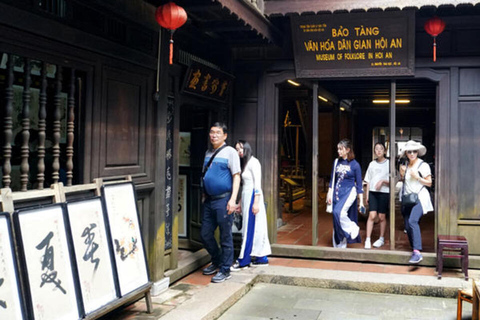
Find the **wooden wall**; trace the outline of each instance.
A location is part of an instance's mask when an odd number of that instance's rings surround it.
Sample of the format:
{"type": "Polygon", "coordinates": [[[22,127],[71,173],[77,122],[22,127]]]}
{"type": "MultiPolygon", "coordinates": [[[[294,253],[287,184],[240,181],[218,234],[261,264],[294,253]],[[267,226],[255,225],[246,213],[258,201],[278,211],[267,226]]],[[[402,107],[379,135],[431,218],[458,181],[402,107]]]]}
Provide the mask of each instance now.
{"type": "MultiPolygon", "coordinates": [[[[161,98],[158,103],[153,100],[156,68],[156,36],[156,32],[134,23],[132,28],[128,21],[115,14],[102,12],[101,8],[88,6],[88,9],[100,15],[115,16],[119,24],[124,23],[123,30],[134,30],[151,36],[128,38],[113,38],[106,34],[91,34],[102,30],[77,29],[83,28],[80,22],[68,23],[29,10],[0,3],[0,51],[26,56],[31,58],[76,68],[86,73],[84,104],[84,109],[78,113],[82,116],[74,121],[80,129],[74,140],[81,142],[81,148],[74,151],[77,160],[74,164],[75,168],[80,167],[82,176],[77,179],[80,183],[87,183],[98,177],[106,178],[128,175],[132,175],[137,191],[137,201],[152,280],[157,281],[164,277],[164,238],[165,156],[165,137],[166,117],[164,113],[167,93],[164,85],[161,91],[161,98]],[[147,47],[142,45],[142,40],[149,42],[147,47]]],[[[154,14],[154,7],[141,9],[145,21],[150,21],[154,14]]],[[[166,83],[167,74],[163,69],[160,77],[161,83],[166,83]]]]}

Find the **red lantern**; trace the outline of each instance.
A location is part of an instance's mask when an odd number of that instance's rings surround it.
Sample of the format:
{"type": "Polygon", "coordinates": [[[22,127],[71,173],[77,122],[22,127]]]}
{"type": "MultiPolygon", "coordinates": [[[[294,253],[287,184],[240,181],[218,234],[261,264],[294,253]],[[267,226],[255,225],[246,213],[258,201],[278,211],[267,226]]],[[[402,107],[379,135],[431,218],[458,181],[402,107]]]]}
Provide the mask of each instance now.
{"type": "Polygon", "coordinates": [[[433,45],[433,61],[436,61],[436,37],[444,31],[445,27],[445,22],[441,19],[435,16],[427,21],[426,22],[424,26],[425,31],[432,36],[434,40],[433,45]]]}
{"type": "Polygon", "coordinates": [[[185,23],[187,19],[187,15],[184,9],[172,2],[170,2],[157,8],[155,15],[158,24],[164,28],[169,29],[171,35],[170,42],[170,46],[169,63],[172,64],[173,62],[173,34],[176,29],[180,27],[185,23]]]}

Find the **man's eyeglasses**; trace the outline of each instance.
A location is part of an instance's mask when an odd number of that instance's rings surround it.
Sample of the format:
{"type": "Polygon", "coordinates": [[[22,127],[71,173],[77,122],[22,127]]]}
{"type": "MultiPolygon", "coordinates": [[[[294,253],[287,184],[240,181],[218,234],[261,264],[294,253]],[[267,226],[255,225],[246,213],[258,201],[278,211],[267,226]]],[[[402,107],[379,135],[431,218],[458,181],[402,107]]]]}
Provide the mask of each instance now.
{"type": "Polygon", "coordinates": [[[220,136],[224,134],[223,131],[210,131],[209,134],[213,136],[220,136]]]}
{"type": "Polygon", "coordinates": [[[418,152],[418,150],[411,150],[407,151],[407,154],[417,154],[418,152]]]}

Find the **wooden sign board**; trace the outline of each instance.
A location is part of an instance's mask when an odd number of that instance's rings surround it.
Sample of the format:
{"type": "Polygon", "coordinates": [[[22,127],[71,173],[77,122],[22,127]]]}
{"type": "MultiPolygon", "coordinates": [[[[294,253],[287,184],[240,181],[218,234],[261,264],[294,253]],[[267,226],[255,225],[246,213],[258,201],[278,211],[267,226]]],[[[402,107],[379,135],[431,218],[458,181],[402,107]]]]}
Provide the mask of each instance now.
{"type": "Polygon", "coordinates": [[[101,198],[98,197],[89,199],[67,203],[67,209],[73,244],[75,251],[75,256],[78,269],[79,281],[84,305],[85,313],[88,314],[108,304],[118,298],[116,279],[116,271],[114,265],[109,236],[107,232],[104,213],[101,198]]]}
{"type": "Polygon", "coordinates": [[[296,73],[297,78],[367,77],[392,76],[414,76],[415,11],[396,11],[390,12],[355,13],[344,14],[292,16],[291,21],[293,47],[296,73]]]}
{"type": "Polygon", "coordinates": [[[149,279],[147,261],[140,226],[139,214],[137,210],[135,190],[132,182],[115,184],[102,186],[102,193],[108,219],[111,239],[113,246],[114,256],[118,277],[121,297],[149,283],[149,279]]]}
{"type": "Polygon", "coordinates": [[[20,286],[20,282],[15,254],[11,229],[10,213],[0,213],[0,319],[20,320],[25,319],[24,314],[23,301],[20,286]]]}
{"type": "Polygon", "coordinates": [[[197,62],[192,62],[187,72],[183,86],[183,92],[196,95],[205,98],[214,100],[225,103],[227,101],[233,86],[233,76],[222,71],[197,62]]]}

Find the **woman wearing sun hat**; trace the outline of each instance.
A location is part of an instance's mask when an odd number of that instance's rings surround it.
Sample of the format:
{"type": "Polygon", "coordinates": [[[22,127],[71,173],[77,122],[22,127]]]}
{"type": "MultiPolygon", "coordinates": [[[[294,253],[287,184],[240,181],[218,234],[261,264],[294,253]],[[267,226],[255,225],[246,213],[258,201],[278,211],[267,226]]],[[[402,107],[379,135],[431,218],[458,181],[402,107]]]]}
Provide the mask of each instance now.
{"type": "Polygon", "coordinates": [[[415,193],[418,195],[418,201],[412,205],[407,205],[403,202],[401,208],[405,223],[405,227],[413,253],[408,263],[416,264],[423,260],[421,253],[422,247],[421,231],[419,224],[421,217],[428,212],[433,211],[433,207],[429,192],[426,188],[432,186],[432,179],[430,166],[418,157],[425,155],[427,149],[421,143],[411,140],[405,144],[402,153],[408,158],[408,165],[400,165],[400,175],[404,182],[401,193],[400,198],[404,195],[415,193]]]}

